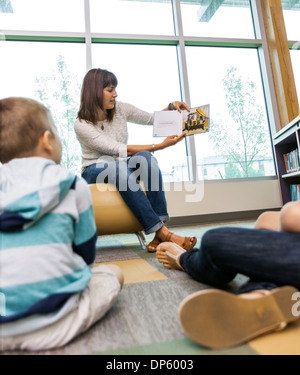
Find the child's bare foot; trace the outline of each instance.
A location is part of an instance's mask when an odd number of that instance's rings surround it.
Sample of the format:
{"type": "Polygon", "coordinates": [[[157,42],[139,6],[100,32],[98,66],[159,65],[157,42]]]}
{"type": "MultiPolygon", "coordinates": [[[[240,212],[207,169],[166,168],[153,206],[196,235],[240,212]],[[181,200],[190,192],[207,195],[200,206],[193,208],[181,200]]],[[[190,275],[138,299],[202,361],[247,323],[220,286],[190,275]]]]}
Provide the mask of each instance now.
{"type": "Polygon", "coordinates": [[[173,269],[180,270],[184,271],[179,262],[179,258],[181,254],[185,252],[185,250],[183,249],[178,245],[174,243],[168,242],[162,242],[161,244],[157,246],[157,249],[156,256],[159,262],[161,263],[167,268],[173,269]]]}

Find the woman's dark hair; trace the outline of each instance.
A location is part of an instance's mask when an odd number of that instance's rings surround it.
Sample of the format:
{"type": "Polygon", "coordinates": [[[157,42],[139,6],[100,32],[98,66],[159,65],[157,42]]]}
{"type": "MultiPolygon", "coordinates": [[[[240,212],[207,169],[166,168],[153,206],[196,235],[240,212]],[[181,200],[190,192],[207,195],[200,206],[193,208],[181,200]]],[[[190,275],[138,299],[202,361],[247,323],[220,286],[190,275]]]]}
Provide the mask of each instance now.
{"type": "MultiPolygon", "coordinates": [[[[81,90],[80,106],[77,117],[80,119],[90,122],[95,125],[99,121],[97,117],[99,108],[104,111],[103,104],[103,89],[111,85],[116,87],[118,83],[116,76],[111,72],[99,68],[95,68],[88,71],[85,76],[83,82],[81,90]]],[[[106,110],[107,116],[107,120],[110,121],[114,118],[115,108],[106,110]]]]}

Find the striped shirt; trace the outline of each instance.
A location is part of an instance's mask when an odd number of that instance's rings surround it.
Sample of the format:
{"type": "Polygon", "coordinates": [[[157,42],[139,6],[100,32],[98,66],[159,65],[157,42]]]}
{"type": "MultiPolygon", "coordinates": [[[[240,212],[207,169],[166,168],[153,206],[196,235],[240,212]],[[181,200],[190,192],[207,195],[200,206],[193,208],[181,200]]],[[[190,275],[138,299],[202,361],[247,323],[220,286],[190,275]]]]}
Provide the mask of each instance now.
{"type": "Polygon", "coordinates": [[[79,293],[86,288],[92,275],[91,268],[95,258],[97,236],[90,191],[85,181],[51,160],[39,157],[14,159],[0,167],[0,297],[0,320],[1,324],[0,336],[19,334],[37,329],[54,322],[70,311],[76,303],[79,293]]]}

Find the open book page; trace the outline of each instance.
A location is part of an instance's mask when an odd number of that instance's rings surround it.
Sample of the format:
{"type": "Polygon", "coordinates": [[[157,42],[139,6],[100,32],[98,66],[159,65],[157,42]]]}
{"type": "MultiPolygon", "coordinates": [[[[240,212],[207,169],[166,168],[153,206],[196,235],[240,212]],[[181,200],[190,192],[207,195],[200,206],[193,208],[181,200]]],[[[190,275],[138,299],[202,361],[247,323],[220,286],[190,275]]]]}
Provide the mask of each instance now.
{"type": "Polygon", "coordinates": [[[189,135],[201,133],[208,132],[210,127],[210,105],[208,104],[209,105],[204,105],[196,107],[190,109],[190,112],[186,111],[183,111],[183,124],[182,131],[186,133],[186,135],[189,135]]]}
{"type": "Polygon", "coordinates": [[[205,105],[191,108],[189,112],[184,110],[180,113],[177,111],[158,111],[154,113],[153,136],[160,136],[179,135],[184,131],[186,135],[190,135],[199,133],[208,132],[210,125],[210,108],[209,104],[205,105]]]}
{"type": "Polygon", "coordinates": [[[156,137],[165,137],[171,135],[180,135],[182,132],[183,112],[179,113],[178,111],[156,111],[154,113],[153,136],[156,137]]]}

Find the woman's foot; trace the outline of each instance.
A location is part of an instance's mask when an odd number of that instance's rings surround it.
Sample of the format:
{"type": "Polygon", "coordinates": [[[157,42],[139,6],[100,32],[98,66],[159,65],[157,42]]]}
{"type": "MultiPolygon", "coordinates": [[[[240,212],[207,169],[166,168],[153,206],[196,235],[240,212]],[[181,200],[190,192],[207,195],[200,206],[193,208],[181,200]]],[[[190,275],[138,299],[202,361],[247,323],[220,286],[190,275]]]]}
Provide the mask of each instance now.
{"type": "Polygon", "coordinates": [[[147,251],[151,253],[156,252],[157,247],[161,242],[159,238],[158,238],[156,234],[154,238],[147,246],[147,251]]]}
{"type": "Polygon", "coordinates": [[[170,231],[162,241],[163,242],[169,242],[174,243],[180,246],[181,248],[185,250],[189,250],[193,248],[196,244],[197,242],[197,238],[195,237],[183,237],[175,234],[171,232],[170,231]]]}
{"type": "Polygon", "coordinates": [[[157,231],[153,240],[148,244],[147,248],[148,252],[155,252],[158,245],[163,242],[169,242],[177,244],[185,250],[187,250],[191,249],[195,246],[197,242],[197,238],[195,237],[183,237],[171,232],[164,226],[162,228],[157,231]]]}
{"type": "Polygon", "coordinates": [[[157,246],[156,256],[159,262],[163,264],[166,268],[180,270],[184,271],[180,264],[179,259],[181,254],[185,252],[185,250],[183,249],[178,245],[174,243],[168,242],[162,242],[161,244],[157,246]]]}

